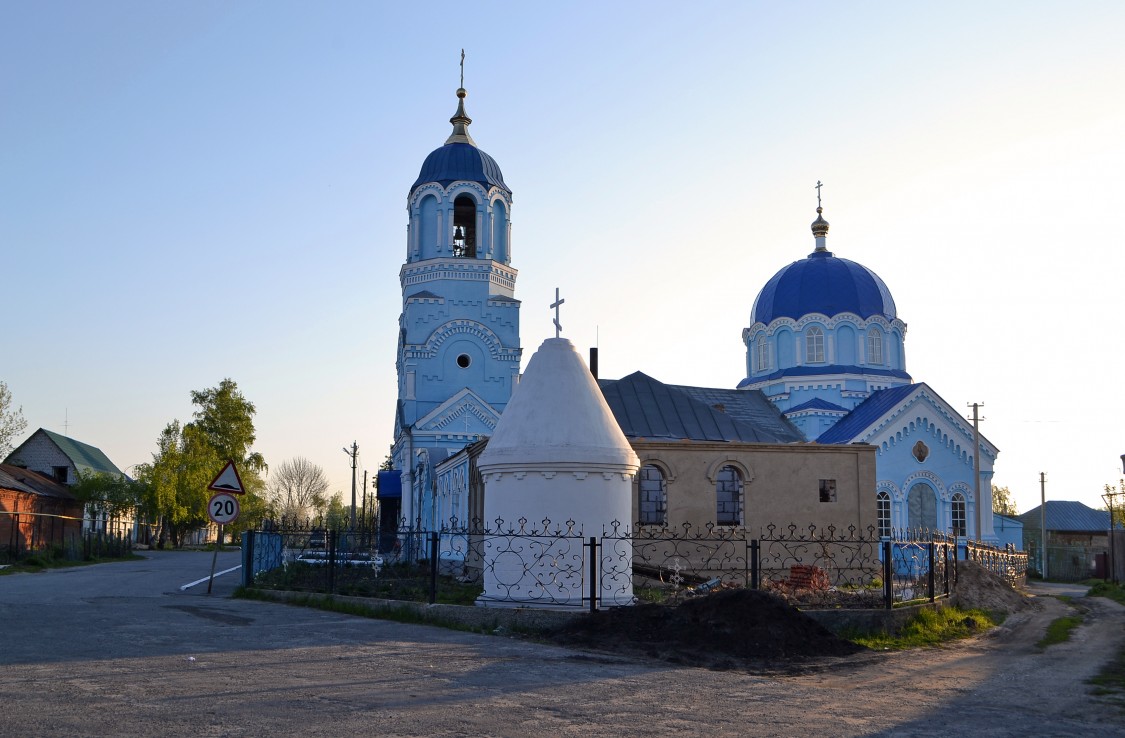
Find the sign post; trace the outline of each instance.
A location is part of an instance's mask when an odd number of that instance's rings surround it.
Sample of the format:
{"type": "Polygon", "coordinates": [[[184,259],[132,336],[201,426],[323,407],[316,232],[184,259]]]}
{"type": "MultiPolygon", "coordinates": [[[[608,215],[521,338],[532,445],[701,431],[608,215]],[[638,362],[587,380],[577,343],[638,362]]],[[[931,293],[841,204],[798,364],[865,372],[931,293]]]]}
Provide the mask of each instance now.
{"type": "Polygon", "coordinates": [[[207,595],[211,594],[218,553],[223,541],[224,533],[224,525],[235,521],[240,513],[240,505],[238,499],[235,495],[243,495],[245,491],[233,461],[228,461],[226,465],[207,488],[217,493],[210,498],[208,505],[208,514],[211,520],[219,525],[218,536],[212,562],[212,566],[208,584],[207,595]]]}

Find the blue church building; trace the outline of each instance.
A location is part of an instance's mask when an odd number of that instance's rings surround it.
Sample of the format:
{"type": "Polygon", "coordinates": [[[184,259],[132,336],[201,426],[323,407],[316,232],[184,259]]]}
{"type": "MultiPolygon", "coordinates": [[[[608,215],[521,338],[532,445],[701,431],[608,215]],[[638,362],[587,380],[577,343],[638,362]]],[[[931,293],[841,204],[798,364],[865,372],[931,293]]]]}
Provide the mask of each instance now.
{"type": "Polygon", "coordinates": [[[905,349],[906,324],[899,316],[891,292],[879,276],[864,266],[837,256],[827,249],[828,224],[819,205],[812,229],[816,249],[805,258],[785,266],[766,282],[752,306],[751,325],[742,332],[746,351],[746,376],[738,388],[761,390],[801,432],[807,441],[819,444],[868,444],[876,446],[878,526],[884,536],[893,529],[926,528],[996,542],[991,505],[991,480],[998,449],[974,431],[973,424],[925,383],[915,382],[906,370],[905,349]]]}
{"type": "Polygon", "coordinates": [[[517,272],[511,265],[510,220],[512,194],[496,161],[478,147],[467,130],[472,121],[465,113],[466,90],[460,87],[452,131],[445,143],[427,156],[407,198],[409,221],[405,262],[400,271],[402,298],[396,362],[398,382],[392,460],[400,478],[380,477],[380,501],[401,490],[400,516],[411,524],[430,523],[425,490],[431,489],[433,466],[480,437],[491,434],[511,395],[520,373],[519,302],[514,295],[517,272]]]}
{"type": "MultiPolygon", "coordinates": [[[[997,543],[991,505],[991,482],[998,449],[975,431],[973,424],[925,383],[915,381],[906,369],[905,342],[907,327],[886,284],[869,268],[836,255],[827,249],[828,224],[819,205],[812,230],[816,248],[809,255],[780,269],[760,290],[742,338],[746,348],[745,376],[737,389],[760,392],[781,414],[777,421],[791,425],[794,442],[824,445],[864,444],[876,447],[875,507],[880,535],[907,528],[929,529],[997,543]]],[[[510,233],[512,194],[496,161],[478,147],[469,134],[462,87],[448,139],[426,157],[407,199],[409,222],[405,260],[400,272],[402,299],[396,362],[398,382],[392,456],[394,471],[379,474],[379,496],[385,517],[429,530],[470,514],[468,461],[450,458],[476,441],[491,435],[519,380],[521,350],[510,233]],[[441,495],[456,476],[458,493],[441,495]]]]}

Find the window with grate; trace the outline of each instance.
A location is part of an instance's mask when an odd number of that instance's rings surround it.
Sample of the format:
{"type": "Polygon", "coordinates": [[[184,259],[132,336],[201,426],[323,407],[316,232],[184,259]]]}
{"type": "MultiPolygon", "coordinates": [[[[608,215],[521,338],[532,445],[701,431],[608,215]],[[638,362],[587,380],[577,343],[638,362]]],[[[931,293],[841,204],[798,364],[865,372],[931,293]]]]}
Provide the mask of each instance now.
{"type": "Polygon", "coordinates": [[[731,466],[725,466],[719,472],[716,478],[716,495],[717,505],[716,524],[726,526],[737,526],[743,524],[743,481],[741,475],[737,469],[731,466]]]}
{"type": "Polygon", "coordinates": [[[878,329],[873,328],[868,333],[867,338],[868,360],[868,364],[883,364],[882,351],[882,336],[878,329]]]}
{"type": "Polygon", "coordinates": [[[877,493],[877,509],[878,535],[882,538],[889,538],[891,535],[891,502],[889,494],[884,491],[877,493]]]}
{"type": "Polygon", "coordinates": [[[806,361],[810,363],[822,363],[825,361],[824,350],[824,334],[822,329],[817,326],[813,326],[806,332],[806,361]]]}
{"type": "Polygon", "coordinates": [[[960,537],[967,537],[966,524],[966,504],[964,496],[959,493],[955,493],[952,499],[951,506],[951,531],[953,535],[960,537]]]}
{"type": "Polygon", "coordinates": [[[653,465],[645,465],[640,470],[638,474],[639,506],[639,524],[646,525],[666,525],[667,498],[665,478],[661,470],[653,465]]]}

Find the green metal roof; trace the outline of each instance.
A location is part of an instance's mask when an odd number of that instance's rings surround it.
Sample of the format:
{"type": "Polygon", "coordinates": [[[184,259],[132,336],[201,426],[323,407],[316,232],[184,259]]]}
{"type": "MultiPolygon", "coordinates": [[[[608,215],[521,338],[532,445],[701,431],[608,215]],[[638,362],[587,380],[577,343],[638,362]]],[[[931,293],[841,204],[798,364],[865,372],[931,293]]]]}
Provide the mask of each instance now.
{"type": "Polygon", "coordinates": [[[118,475],[123,474],[100,449],[42,428],[38,431],[44,434],[71,460],[77,470],[84,472],[101,472],[118,475]]]}

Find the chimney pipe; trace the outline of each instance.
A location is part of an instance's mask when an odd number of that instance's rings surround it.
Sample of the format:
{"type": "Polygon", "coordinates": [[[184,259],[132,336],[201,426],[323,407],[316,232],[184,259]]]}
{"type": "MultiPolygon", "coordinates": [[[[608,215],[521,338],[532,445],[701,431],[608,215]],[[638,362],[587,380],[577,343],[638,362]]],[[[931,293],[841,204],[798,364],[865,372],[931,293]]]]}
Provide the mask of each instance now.
{"type": "Polygon", "coordinates": [[[590,356],[589,369],[595,380],[598,380],[598,348],[593,346],[590,350],[590,356]]]}

